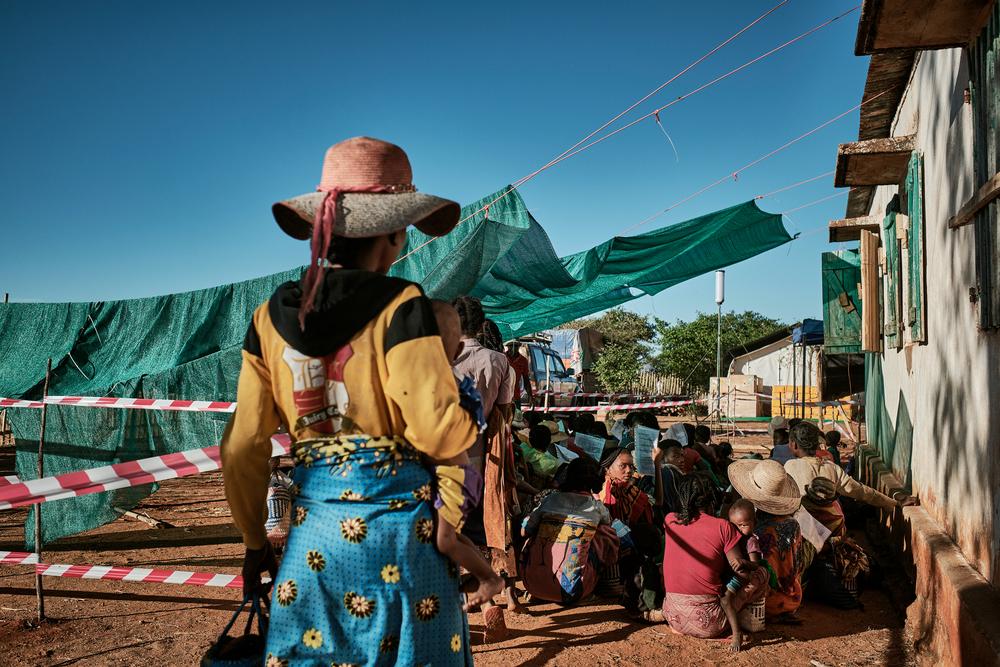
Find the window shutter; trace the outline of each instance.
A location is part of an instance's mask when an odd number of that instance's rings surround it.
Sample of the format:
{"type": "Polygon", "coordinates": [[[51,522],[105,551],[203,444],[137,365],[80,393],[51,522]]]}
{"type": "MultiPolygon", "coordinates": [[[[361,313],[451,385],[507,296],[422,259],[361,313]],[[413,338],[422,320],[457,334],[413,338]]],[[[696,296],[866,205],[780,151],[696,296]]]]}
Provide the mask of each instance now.
{"type": "Polygon", "coordinates": [[[826,353],[831,354],[857,353],[861,351],[861,335],[862,309],[858,294],[858,285],[861,280],[860,256],[858,250],[844,250],[833,252],[823,252],[822,257],[822,278],[824,309],[824,344],[826,353]]]}
{"type": "Polygon", "coordinates": [[[907,325],[910,342],[926,343],[925,284],[923,185],[923,171],[922,156],[914,151],[911,158],[905,184],[907,203],[908,224],[906,232],[906,243],[908,260],[906,311],[904,321],[907,325]]]}
{"type": "Polygon", "coordinates": [[[881,352],[881,312],[880,301],[881,293],[879,277],[879,235],[862,229],[860,243],[861,279],[860,294],[862,309],[861,349],[865,352],[881,352]]]}
{"type": "Polygon", "coordinates": [[[899,348],[901,343],[900,328],[901,321],[899,310],[901,301],[899,291],[900,284],[899,275],[901,268],[899,246],[896,227],[896,216],[899,210],[899,198],[897,194],[887,207],[886,213],[883,223],[883,231],[882,238],[885,260],[885,312],[883,333],[885,338],[886,349],[899,348]]]}
{"type": "MultiPolygon", "coordinates": [[[[972,95],[974,135],[973,148],[975,188],[979,188],[1000,172],[1000,2],[994,4],[993,11],[982,32],[970,48],[970,86],[972,95]]],[[[1000,329],[1000,200],[995,199],[975,215],[975,257],[981,329],[1000,329]]]]}

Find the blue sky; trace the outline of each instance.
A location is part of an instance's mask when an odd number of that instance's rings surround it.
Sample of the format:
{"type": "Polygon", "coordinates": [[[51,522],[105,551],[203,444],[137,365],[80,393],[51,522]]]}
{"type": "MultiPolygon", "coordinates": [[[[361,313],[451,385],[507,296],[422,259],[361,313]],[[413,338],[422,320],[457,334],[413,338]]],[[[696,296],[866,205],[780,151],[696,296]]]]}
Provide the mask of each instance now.
{"type": "MultiPolygon", "coordinates": [[[[269,215],[271,202],[315,188],[324,149],[340,139],[363,134],[391,140],[409,151],[418,188],[468,203],[500,188],[547,161],[779,1],[714,3],[341,3],[197,3],[71,2],[5,3],[0,8],[0,80],[5,100],[0,110],[0,190],[4,207],[0,229],[0,288],[17,301],[105,300],[178,292],[263,275],[305,263],[308,249],[281,234],[269,215]]],[[[868,60],[853,55],[857,12],[664,112],[662,119],[678,150],[679,162],[655,123],[646,121],[538,176],[521,193],[562,256],[591,247],[859,102],[868,60]]],[[[803,238],[729,269],[726,309],[753,309],[786,321],[821,314],[819,252],[832,249],[822,227],[845,212],[846,196],[792,213],[785,225],[803,238]]],[[[834,169],[837,143],[857,139],[856,112],[638,231],[684,220],[834,169]]],[[[659,106],[856,4],[793,0],[626,118],[659,106]]],[[[666,318],[690,318],[698,310],[714,310],[713,276],[703,276],[627,307],[666,318]]],[[[783,211],[838,192],[830,176],[762,201],[765,210],[783,211]]]]}

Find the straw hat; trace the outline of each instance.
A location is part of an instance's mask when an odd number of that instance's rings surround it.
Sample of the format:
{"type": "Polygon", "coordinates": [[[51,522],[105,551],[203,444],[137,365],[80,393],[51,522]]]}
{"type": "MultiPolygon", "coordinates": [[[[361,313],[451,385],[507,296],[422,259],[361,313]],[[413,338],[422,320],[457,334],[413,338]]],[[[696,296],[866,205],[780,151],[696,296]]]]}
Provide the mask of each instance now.
{"type": "Polygon", "coordinates": [[[766,460],[741,459],[730,464],[727,471],[731,484],[741,496],[752,502],[757,509],[776,515],[788,515],[794,513],[801,505],[801,495],[798,485],[778,461],[766,460]]]}
{"type": "Polygon", "coordinates": [[[453,201],[417,192],[412,183],[412,170],[406,153],[397,145],[367,137],[357,137],[340,142],[326,150],[321,181],[316,191],[278,202],[271,207],[277,224],[293,238],[304,240],[313,236],[313,223],[329,209],[333,217],[333,235],[354,238],[377,236],[404,229],[411,224],[430,236],[440,236],[448,233],[459,221],[460,205],[453,201]]]}
{"type": "MultiPolygon", "coordinates": [[[[569,437],[567,434],[560,431],[558,426],[554,421],[546,420],[541,422],[537,425],[548,428],[551,435],[551,444],[557,444],[566,441],[569,437]]],[[[530,443],[530,428],[525,428],[516,432],[517,434],[524,443],[530,443]]]]}
{"type": "Polygon", "coordinates": [[[767,429],[769,436],[773,436],[774,432],[778,430],[789,430],[789,423],[787,418],[779,415],[772,418],[767,429]]]}

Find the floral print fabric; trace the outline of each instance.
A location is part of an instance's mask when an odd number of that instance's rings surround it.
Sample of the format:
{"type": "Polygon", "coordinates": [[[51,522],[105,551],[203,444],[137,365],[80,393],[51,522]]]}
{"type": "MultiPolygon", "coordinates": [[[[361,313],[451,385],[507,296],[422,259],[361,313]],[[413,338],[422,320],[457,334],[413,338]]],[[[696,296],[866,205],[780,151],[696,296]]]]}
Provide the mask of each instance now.
{"type": "Polygon", "coordinates": [[[274,589],[265,665],[294,667],[300,665],[472,665],[472,660],[456,569],[433,547],[433,520],[429,501],[431,477],[411,448],[396,439],[344,436],[296,443],[291,530],[274,589]]]}

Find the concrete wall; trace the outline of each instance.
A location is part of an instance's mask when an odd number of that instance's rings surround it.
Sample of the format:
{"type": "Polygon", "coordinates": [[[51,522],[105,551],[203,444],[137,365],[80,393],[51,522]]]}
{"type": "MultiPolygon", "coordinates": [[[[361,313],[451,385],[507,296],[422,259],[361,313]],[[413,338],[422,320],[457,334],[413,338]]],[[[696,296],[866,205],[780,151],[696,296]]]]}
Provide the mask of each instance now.
{"type": "MultiPolygon", "coordinates": [[[[968,83],[968,60],[963,48],[921,52],[894,122],[893,136],[916,135],[916,144],[924,159],[924,185],[927,344],[884,352],[883,364],[887,410],[890,415],[908,415],[913,427],[912,486],[927,513],[956,544],[971,566],[994,586],[1000,585],[1000,434],[1000,334],[978,331],[976,304],[970,303],[969,288],[975,285],[974,228],[970,225],[953,231],[946,222],[973,193],[971,108],[962,98],[968,83]]],[[[880,186],[876,193],[870,213],[883,213],[897,186],[880,186]]]]}

